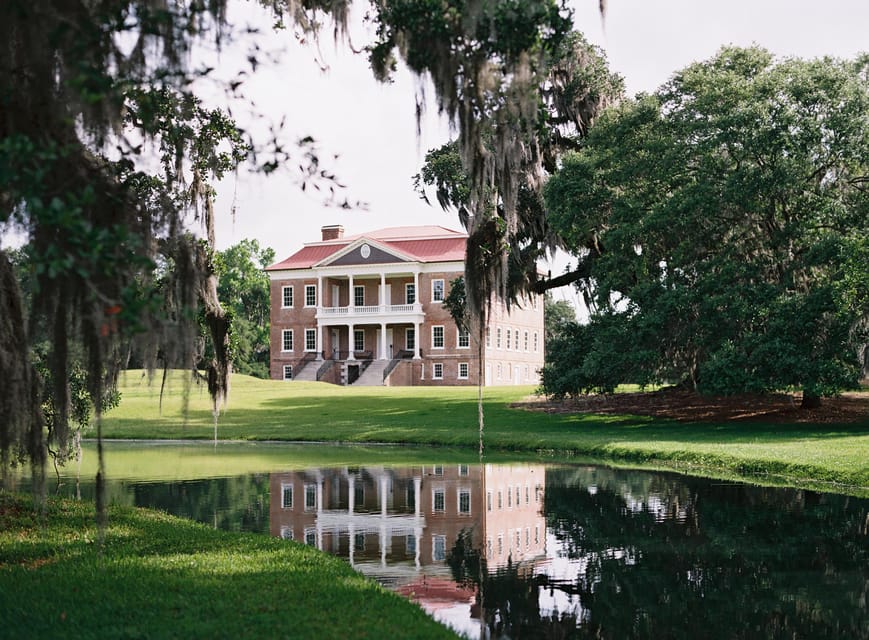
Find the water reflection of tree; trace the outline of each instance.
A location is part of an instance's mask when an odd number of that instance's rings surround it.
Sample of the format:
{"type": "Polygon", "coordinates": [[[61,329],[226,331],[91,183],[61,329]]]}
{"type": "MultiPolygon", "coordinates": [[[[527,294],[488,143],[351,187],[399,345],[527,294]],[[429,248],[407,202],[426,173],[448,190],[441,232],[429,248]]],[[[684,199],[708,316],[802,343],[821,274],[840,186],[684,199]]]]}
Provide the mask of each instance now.
{"type": "Polygon", "coordinates": [[[574,581],[550,580],[539,567],[509,565],[490,574],[468,534],[460,537],[448,560],[457,580],[478,586],[478,605],[490,636],[564,638],[869,638],[869,534],[866,530],[869,501],[802,491],[739,486],[676,476],[588,468],[547,472],[545,508],[548,529],[559,541],[568,558],[583,566],[574,581]],[[540,610],[540,593],[545,591],[558,592],[578,606],[560,614],[540,610]]]}
{"type": "Polygon", "coordinates": [[[220,530],[269,532],[269,478],[267,474],[181,482],[143,483],[133,485],[131,489],[135,496],[135,505],[160,509],[211,525],[220,530]]]}
{"type": "Polygon", "coordinates": [[[454,579],[458,583],[476,588],[475,613],[486,627],[485,636],[497,638],[572,638],[577,628],[577,619],[573,614],[543,613],[539,604],[539,588],[547,583],[544,575],[534,575],[531,565],[508,562],[507,566],[501,567],[490,573],[485,559],[474,542],[472,530],[466,529],[461,532],[447,558],[454,579]]]}

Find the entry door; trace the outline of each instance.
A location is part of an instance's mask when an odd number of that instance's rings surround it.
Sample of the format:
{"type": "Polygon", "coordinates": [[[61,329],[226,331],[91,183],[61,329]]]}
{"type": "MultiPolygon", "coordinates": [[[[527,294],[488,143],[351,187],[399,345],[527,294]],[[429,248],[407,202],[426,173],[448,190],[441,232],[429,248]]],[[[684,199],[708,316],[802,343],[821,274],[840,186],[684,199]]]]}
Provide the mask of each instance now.
{"type": "Polygon", "coordinates": [[[393,337],[393,329],[388,327],[386,331],[387,351],[387,357],[391,359],[395,353],[393,337]]]}
{"type": "Polygon", "coordinates": [[[331,330],[332,359],[335,360],[339,359],[339,331],[336,327],[331,330]]]}

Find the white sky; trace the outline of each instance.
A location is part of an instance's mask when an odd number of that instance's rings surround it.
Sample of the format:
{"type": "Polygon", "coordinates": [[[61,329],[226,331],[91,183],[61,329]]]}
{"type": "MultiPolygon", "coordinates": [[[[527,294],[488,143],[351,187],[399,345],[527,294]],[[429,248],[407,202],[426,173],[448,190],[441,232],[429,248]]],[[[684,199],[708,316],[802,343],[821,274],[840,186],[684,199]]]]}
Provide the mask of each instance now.
{"type": "MultiPolygon", "coordinates": [[[[379,85],[373,78],[364,56],[333,45],[331,35],[322,38],[321,54],[331,70],[323,73],[314,61],[317,50],[297,45],[286,32],[277,39],[287,47],[278,65],[261,68],[244,90],[275,122],[285,116],[287,130],[295,136],[310,135],[317,139],[325,161],[347,187],[345,196],[368,203],[367,210],[346,210],[322,206],[323,196],[301,192],[289,173],[268,177],[241,175],[219,185],[217,244],[222,248],[249,237],[273,248],[281,260],[306,242],[319,239],[322,224],[343,224],[349,234],[387,226],[429,224],[460,228],[456,217],[420,201],[412,189],[411,178],[420,168],[426,151],[448,140],[450,130],[431,103],[419,137],[414,114],[417,83],[407,72],[399,73],[393,85],[379,85]],[[229,215],[234,202],[236,217],[229,215]]],[[[824,55],[848,57],[869,49],[869,0],[609,0],[605,31],[598,12],[598,0],[572,0],[576,24],[588,39],[605,48],[612,68],[625,77],[629,94],[654,90],[676,71],[691,62],[710,58],[723,44],[760,44],[780,56],[814,57],[824,55]]],[[[357,47],[367,42],[365,26],[358,19],[350,32],[357,47]]],[[[251,5],[247,4],[231,20],[253,20],[251,5]]],[[[552,271],[559,272],[565,263],[559,259],[552,271]]]]}
{"type": "MultiPolygon", "coordinates": [[[[380,85],[373,79],[364,54],[354,54],[345,46],[334,47],[330,33],[323,36],[320,49],[297,44],[289,31],[273,34],[270,20],[257,3],[237,1],[230,6],[230,23],[259,25],[267,35],[260,39],[264,49],[279,52],[277,64],[262,65],[242,89],[249,102],[236,102],[230,107],[240,122],[250,124],[249,112],[260,112],[277,125],[284,118],[288,141],[308,134],[317,139],[325,167],[333,171],[346,186],[345,197],[369,203],[367,209],[346,210],[323,206],[323,196],[299,191],[292,172],[280,171],[270,177],[241,173],[218,184],[217,246],[223,249],[247,237],[273,248],[281,260],[308,241],[319,239],[321,225],[342,223],[349,234],[387,226],[434,224],[460,229],[457,217],[422,202],[412,190],[411,176],[419,171],[426,151],[449,140],[449,129],[431,102],[420,136],[416,134],[415,97],[420,84],[405,71],[398,74],[393,85],[380,85]],[[330,70],[324,73],[315,59],[325,61],[330,70]]],[[[688,63],[709,58],[724,44],[761,44],[780,56],[814,57],[828,54],[847,58],[869,49],[869,0],[609,0],[604,32],[596,0],[572,0],[576,25],[590,41],[605,48],[612,69],[624,75],[629,93],[653,90],[688,63]]],[[[220,73],[228,76],[243,65],[244,55],[230,47],[219,56],[220,73]]],[[[360,47],[370,39],[360,18],[355,18],[350,32],[355,46],[360,47]]],[[[557,273],[565,266],[563,258],[552,269],[557,273]]]]}

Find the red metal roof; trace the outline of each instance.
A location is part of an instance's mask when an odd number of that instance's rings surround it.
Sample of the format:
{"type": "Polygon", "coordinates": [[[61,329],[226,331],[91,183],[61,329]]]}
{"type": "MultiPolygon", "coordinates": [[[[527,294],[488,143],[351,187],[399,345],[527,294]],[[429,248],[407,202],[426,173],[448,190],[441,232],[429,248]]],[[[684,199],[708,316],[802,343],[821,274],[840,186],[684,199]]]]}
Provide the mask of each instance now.
{"type": "Polygon", "coordinates": [[[463,261],[465,257],[466,234],[437,226],[416,226],[414,227],[391,227],[330,241],[306,243],[304,247],[284,260],[267,267],[266,271],[309,268],[343,249],[357,240],[364,238],[370,239],[387,249],[392,249],[420,262],[438,262],[463,261]]]}

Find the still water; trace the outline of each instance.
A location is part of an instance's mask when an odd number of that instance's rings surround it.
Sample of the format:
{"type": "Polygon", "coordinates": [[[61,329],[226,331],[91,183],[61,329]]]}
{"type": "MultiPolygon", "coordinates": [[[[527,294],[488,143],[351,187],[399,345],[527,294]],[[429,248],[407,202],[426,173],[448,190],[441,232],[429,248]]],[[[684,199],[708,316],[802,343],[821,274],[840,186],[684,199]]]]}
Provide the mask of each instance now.
{"type": "MultiPolygon", "coordinates": [[[[359,571],[420,604],[437,619],[470,638],[869,638],[869,500],[793,489],[774,489],[667,474],[587,465],[561,465],[503,460],[480,463],[462,454],[425,450],[361,450],[354,460],[353,449],[260,445],[242,473],[247,448],[217,453],[202,445],[109,446],[110,497],[114,502],[156,508],[224,529],[254,531],[311,545],[345,559],[359,571]],[[233,460],[231,475],[219,472],[233,460]]],[[[58,492],[91,497],[92,483],[64,479],[58,492]]]]}

